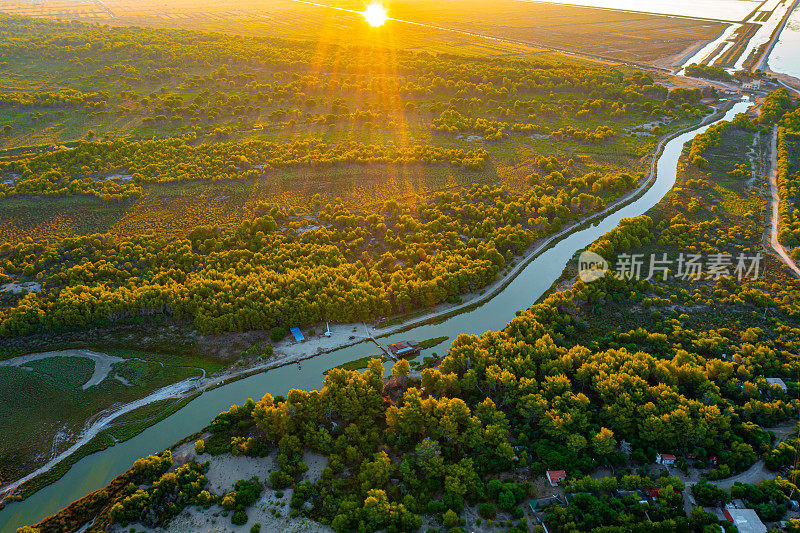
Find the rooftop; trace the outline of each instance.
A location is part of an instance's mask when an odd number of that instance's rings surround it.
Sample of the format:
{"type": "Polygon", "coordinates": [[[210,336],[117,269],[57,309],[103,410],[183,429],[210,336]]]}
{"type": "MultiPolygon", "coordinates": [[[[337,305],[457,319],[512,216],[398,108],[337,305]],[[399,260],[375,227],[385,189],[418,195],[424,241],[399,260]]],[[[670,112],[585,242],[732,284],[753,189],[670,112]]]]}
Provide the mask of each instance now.
{"type": "Polygon", "coordinates": [[[552,483],[557,483],[567,478],[565,470],[548,470],[546,473],[548,480],[552,483]]]}
{"type": "Polygon", "coordinates": [[[767,533],[767,528],[766,527],[753,509],[725,509],[723,512],[727,519],[735,525],[740,533],[767,533]]]}
{"type": "Polygon", "coordinates": [[[421,350],[421,346],[417,342],[413,341],[402,341],[387,345],[389,349],[394,355],[402,355],[417,352],[421,350]]]}

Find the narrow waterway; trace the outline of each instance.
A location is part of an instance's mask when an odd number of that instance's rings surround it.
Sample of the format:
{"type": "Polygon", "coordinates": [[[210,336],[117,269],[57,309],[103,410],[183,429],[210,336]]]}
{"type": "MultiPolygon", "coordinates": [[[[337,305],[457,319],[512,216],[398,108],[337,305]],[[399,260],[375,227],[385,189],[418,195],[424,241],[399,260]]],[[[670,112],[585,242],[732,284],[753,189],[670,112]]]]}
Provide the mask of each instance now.
{"type": "MultiPolygon", "coordinates": [[[[163,450],[184,437],[205,427],[212,417],[235,403],[242,403],[248,398],[259,399],[265,392],[284,395],[290,388],[315,389],[321,386],[324,371],[339,364],[377,352],[375,345],[364,343],[335,351],[302,362],[302,371],[294,364],[246,378],[204,393],[179,411],[130,440],[86,457],[75,464],[64,477],[21,502],[8,505],[0,514],[0,531],[12,531],[18,527],[35,523],[81,497],[105,485],[112,479],[129,468],[137,458],[163,450]]],[[[674,185],[678,160],[684,144],[710,126],[706,125],[681,135],[667,143],[657,163],[657,175],[654,184],[642,197],[603,219],[595,225],[571,234],[531,262],[503,291],[480,307],[470,312],[455,316],[435,325],[425,325],[382,339],[383,343],[404,339],[424,339],[447,335],[451,341],[460,334],[478,334],[501,329],[514,317],[517,310],[525,309],[537,301],[559,276],[573,255],[616,226],[622,218],[639,216],[652,208],[674,185]]],[[[749,108],[751,102],[738,102],[724,115],[727,120],[749,108]]],[[[427,351],[445,352],[449,344],[442,344],[427,351]]]]}

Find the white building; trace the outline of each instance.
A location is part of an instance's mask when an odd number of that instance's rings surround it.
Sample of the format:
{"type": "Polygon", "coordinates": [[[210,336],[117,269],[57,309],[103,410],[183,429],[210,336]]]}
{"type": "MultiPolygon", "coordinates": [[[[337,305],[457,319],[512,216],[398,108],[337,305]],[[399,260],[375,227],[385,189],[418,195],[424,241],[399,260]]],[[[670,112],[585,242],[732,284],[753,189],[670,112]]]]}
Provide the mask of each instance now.
{"type": "Polygon", "coordinates": [[[767,533],[766,527],[753,509],[729,509],[725,508],[723,512],[727,519],[735,525],[740,533],[767,533]]]}
{"type": "Polygon", "coordinates": [[[667,454],[657,453],[656,463],[668,466],[674,465],[676,458],[673,454],[667,454]]]}

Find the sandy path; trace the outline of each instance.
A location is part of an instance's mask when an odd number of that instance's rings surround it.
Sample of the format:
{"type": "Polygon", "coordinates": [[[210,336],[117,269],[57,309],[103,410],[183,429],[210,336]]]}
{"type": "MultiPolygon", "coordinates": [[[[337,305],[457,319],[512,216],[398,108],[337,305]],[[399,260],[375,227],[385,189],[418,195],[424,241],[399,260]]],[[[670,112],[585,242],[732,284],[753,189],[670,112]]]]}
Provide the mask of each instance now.
{"type": "Polygon", "coordinates": [[[771,147],[771,168],[769,174],[769,179],[772,209],[770,240],[770,244],[783,262],[800,278],[800,269],[789,255],[783,245],[779,243],[778,239],[779,217],[779,204],[780,200],[777,182],[778,165],[777,146],[777,126],[774,126],[771,147]]]}
{"type": "Polygon", "coordinates": [[[65,350],[30,354],[0,361],[0,366],[21,366],[27,363],[39,360],[55,357],[74,357],[91,359],[94,363],[94,370],[90,379],[81,388],[85,390],[102,382],[108,375],[113,364],[125,361],[124,358],[108,355],[103,353],[80,349],[74,349],[70,350],[65,350]]]}
{"type": "MultiPolygon", "coordinates": [[[[766,480],[773,479],[777,474],[766,469],[763,459],[759,459],[749,468],[743,472],[730,477],[718,480],[709,480],[708,483],[728,491],[738,482],[749,484],[757,484],[766,480]]],[[[685,482],[684,497],[684,508],[689,515],[697,502],[690,491],[692,486],[698,484],[701,472],[692,468],[688,477],[684,475],[677,469],[673,469],[669,472],[676,475],[685,482]]],[[[775,445],[797,435],[794,429],[795,421],[789,421],[777,426],[762,429],[774,432],[777,438],[775,445]]]]}

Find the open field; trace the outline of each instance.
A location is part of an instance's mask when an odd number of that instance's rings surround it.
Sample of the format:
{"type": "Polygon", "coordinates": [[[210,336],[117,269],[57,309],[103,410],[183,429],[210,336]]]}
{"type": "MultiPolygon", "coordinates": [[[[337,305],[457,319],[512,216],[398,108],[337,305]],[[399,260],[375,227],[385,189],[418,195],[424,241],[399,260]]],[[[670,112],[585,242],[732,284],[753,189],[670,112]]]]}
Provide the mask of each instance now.
{"type": "MultiPolygon", "coordinates": [[[[126,403],[170,383],[219,369],[221,364],[205,359],[173,355],[159,355],[128,350],[111,350],[112,354],[125,359],[121,362],[113,364],[110,374],[98,384],[84,390],[82,387],[92,375],[94,366],[91,360],[78,357],[54,357],[26,363],[22,366],[0,366],[0,400],[6,408],[0,411],[0,482],[12,481],[53,455],[68,447],[72,440],[93,416],[117,403],[126,403]]],[[[131,414],[119,422],[121,426],[145,422],[167,406],[156,407],[131,414]]]]}
{"type": "MultiPolygon", "coordinates": [[[[677,54],[719,33],[722,26],[715,22],[608,10],[511,0],[496,0],[489,4],[475,0],[459,0],[432,4],[418,0],[395,1],[389,6],[391,18],[399,19],[380,29],[365,34],[363,20],[358,14],[285,0],[253,0],[245,3],[222,0],[199,3],[195,0],[178,0],[169,2],[118,0],[102,2],[32,2],[12,0],[0,0],[0,12],[32,16],[93,21],[116,25],[137,25],[168,28],[182,28],[316,40],[322,45],[348,43],[485,55],[530,54],[540,46],[560,48],[630,61],[646,62],[677,54]],[[473,34],[485,35],[502,40],[482,39],[473,34]],[[423,26],[408,24],[400,21],[409,21],[423,26]]],[[[362,11],[362,2],[338,1],[329,4],[346,10],[362,11]]]]}
{"type": "MultiPolygon", "coordinates": [[[[192,171],[173,178],[154,173],[155,182],[134,180],[130,169],[120,165],[106,171],[77,169],[77,178],[89,171],[95,198],[48,190],[46,196],[1,199],[7,217],[0,217],[0,242],[34,241],[95,233],[181,235],[200,225],[232,226],[252,216],[258,206],[266,202],[307,215],[312,204],[324,205],[340,198],[347,208],[374,209],[390,199],[412,203],[437,191],[458,189],[477,184],[500,185],[519,192],[529,186],[529,177],[539,173],[534,161],[540,156],[575,161],[580,173],[598,169],[605,173],[642,172],[641,158],[654,146],[655,135],[626,133],[650,122],[655,103],[637,113],[612,107],[605,101],[592,99],[588,88],[557,88],[557,94],[535,86],[515,90],[514,100],[499,106],[492,100],[504,90],[470,82],[454,96],[437,78],[403,66],[403,58],[388,59],[382,52],[367,48],[357,53],[359,63],[340,72],[328,65],[335,50],[312,52],[315,76],[299,85],[292,70],[267,63],[254,66],[231,60],[229,79],[207,79],[212,68],[193,64],[179,72],[167,66],[157,69],[116,52],[113,57],[60,61],[53,57],[15,57],[4,75],[14,82],[0,91],[11,103],[0,107],[0,116],[11,131],[0,135],[0,165],[23,161],[36,153],[57,154],[63,145],[79,149],[85,140],[188,138],[207,146],[253,142],[290,143],[314,139],[333,145],[356,142],[378,145],[422,145],[451,150],[487,151],[488,159],[481,169],[464,169],[458,165],[402,164],[340,164],[322,167],[290,165],[236,179],[237,173],[210,173],[205,180],[192,171]],[[551,132],[566,129],[593,131],[611,124],[618,133],[598,143],[554,137],[551,132]],[[442,123],[450,108],[466,119],[452,125],[442,123]],[[377,88],[369,85],[371,63],[383,78],[377,88]],[[113,196],[135,182],[134,198],[113,196]],[[49,100],[40,104],[27,101],[44,93],[49,100]],[[434,84],[435,90],[416,88],[413,84],[434,84]],[[65,97],[67,87],[83,93],[65,97]]],[[[662,131],[683,126],[697,117],[694,110],[677,117],[675,109],[658,129],[662,131]]],[[[0,195],[5,185],[19,185],[15,169],[0,178],[0,195]]],[[[558,63],[560,70],[585,69],[574,63],[558,63]]],[[[119,38],[115,33],[100,31],[98,39],[119,38]]],[[[300,43],[293,54],[307,49],[300,43]]]]}

